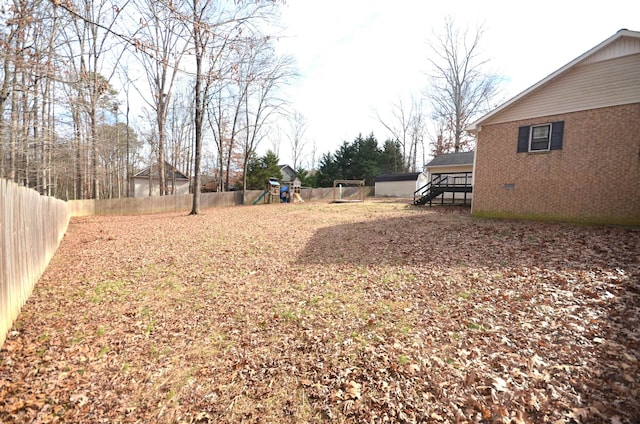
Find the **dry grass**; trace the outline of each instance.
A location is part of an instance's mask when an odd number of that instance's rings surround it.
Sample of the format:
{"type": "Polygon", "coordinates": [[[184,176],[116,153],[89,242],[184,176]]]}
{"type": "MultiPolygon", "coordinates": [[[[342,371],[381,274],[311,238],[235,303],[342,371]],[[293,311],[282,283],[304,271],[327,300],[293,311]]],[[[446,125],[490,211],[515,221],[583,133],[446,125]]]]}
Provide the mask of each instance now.
{"type": "Polygon", "coordinates": [[[473,219],[460,209],[417,208],[395,202],[367,202],[359,204],[299,204],[211,209],[196,217],[177,214],[134,217],[91,217],[74,219],[57,253],[0,352],[0,422],[512,422],[637,422],[640,418],[638,398],[640,229],[617,227],[600,227],[473,219]]]}

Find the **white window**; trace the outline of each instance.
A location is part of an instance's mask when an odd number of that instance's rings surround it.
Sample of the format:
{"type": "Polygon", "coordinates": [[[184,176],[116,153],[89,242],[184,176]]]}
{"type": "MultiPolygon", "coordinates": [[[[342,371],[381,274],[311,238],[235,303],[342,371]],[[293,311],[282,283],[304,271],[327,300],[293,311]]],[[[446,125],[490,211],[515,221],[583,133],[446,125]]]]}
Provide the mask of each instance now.
{"type": "Polygon", "coordinates": [[[546,151],[550,150],[551,132],[551,124],[547,124],[543,125],[531,126],[530,137],[529,151],[546,151]]]}

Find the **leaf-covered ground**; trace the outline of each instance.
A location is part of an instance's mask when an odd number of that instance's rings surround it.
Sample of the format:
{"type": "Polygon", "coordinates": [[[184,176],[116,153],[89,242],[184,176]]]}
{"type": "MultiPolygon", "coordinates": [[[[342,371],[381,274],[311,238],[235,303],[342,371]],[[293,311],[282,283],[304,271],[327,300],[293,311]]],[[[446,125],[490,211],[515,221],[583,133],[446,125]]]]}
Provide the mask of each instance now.
{"type": "Polygon", "coordinates": [[[417,208],[401,203],[368,201],[361,204],[299,204],[211,209],[196,217],[183,214],[74,218],[58,251],[17,320],[0,353],[0,422],[129,423],[342,422],[625,423],[640,423],[640,229],[475,219],[461,209],[417,208]]]}

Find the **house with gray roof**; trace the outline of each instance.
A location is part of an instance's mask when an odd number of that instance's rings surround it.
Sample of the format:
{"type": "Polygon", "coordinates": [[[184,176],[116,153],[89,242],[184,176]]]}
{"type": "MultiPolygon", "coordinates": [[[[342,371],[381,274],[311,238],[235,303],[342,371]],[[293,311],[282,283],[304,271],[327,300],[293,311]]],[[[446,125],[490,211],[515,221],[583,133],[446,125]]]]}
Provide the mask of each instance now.
{"type": "MultiPolygon", "coordinates": [[[[141,197],[158,196],[160,193],[160,180],[157,163],[154,164],[137,173],[132,177],[131,181],[133,197],[141,197]]],[[[189,194],[190,178],[170,164],[166,160],[164,166],[165,170],[166,186],[168,193],[178,195],[189,194]]]]}
{"type": "Polygon", "coordinates": [[[425,170],[430,174],[436,174],[450,172],[472,172],[474,159],[474,151],[467,152],[458,152],[442,154],[438,155],[425,165],[425,170]]]}
{"type": "Polygon", "coordinates": [[[283,165],[279,165],[282,179],[281,180],[282,183],[293,188],[294,187],[299,190],[301,186],[301,179],[297,176],[297,172],[291,166],[286,164],[281,164],[283,165]]]}
{"type": "Polygon", "coordinates": [[[414,197],[414,203],[419,204],[433,203],[434,201],[441,204],[452,204],[457,203],[468,204],[472,201],[474,155],[474,151],[467,152],[457,152],[441,154],[433,158],[430,162],[425,165],[425,175],[421,180],[425,181],[426,183],[417,187],[414,197]]]}

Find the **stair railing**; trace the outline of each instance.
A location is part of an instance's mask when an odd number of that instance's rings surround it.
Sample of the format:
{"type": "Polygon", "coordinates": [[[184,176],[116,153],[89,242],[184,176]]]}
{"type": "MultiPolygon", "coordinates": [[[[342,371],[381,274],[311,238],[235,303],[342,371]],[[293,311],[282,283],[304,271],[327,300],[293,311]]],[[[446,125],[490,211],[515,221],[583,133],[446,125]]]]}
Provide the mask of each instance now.
{"type": "Polygon", "coordinates": [[[430,181],[421,187],[414,191],[414,197],[413,204],[419,204],[420,200],[428,196],[432,193],[434,187],[445,185],[448,183],[448,176],[444,175],[438,174],[430,181]]]}

